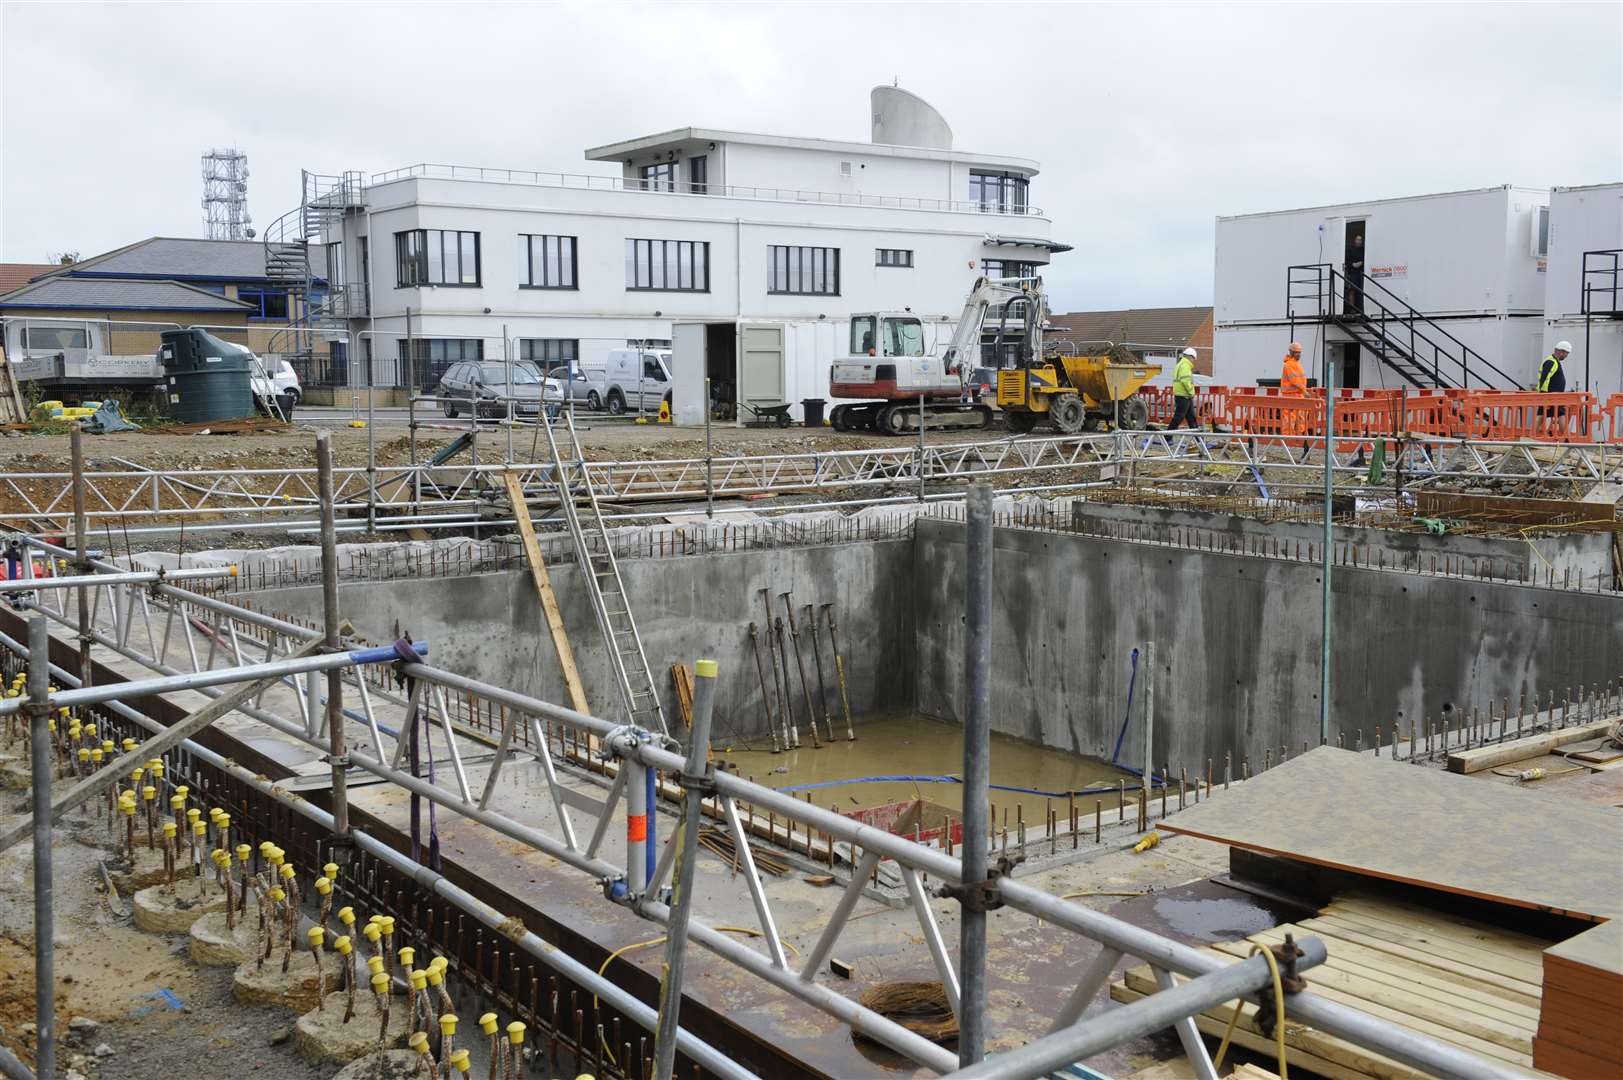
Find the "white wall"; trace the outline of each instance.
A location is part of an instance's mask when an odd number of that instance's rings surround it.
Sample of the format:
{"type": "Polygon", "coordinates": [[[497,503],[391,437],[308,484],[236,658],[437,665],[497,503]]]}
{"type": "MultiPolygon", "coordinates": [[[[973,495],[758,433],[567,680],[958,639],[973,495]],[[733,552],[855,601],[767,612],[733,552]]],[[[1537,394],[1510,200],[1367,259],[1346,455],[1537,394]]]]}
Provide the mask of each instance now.
{"type": "MultiPolygon", "coordinates": [[[[1538,364],[1544,354],[1540,349],[1544,320],[1532,317],[1490,317],[1479,319],[1451,319],[1439,325],[1509,375],[1515,385],[1500,385],[1501,390],[1531,386],[1534,381],[1538,364]]],[[[1255,386],[1257,378],[1279,378],[1284,354],[1292,338],[1289,326],[1217,326],[1214,333],[1214,384],[1242,387],[1255,386]]],[[[1361,383],[1365,388],[1405,385],[1401,377],[1366,354],[1360,359],[1361,383]]],[[[1298,324],[1295,333],[1304,346],[1304,366],[1311,377],[1318,378],[1319,343],[1324,327],[1298,324]]],[[[1330,341],[1346,340],[1338,330],[1331,335],[1330,341]]]]}
{"type": "MultiPolygon", "coordinates": [[[[1556,319],[1581,313],[1581,278],[1584,252],[1623,248],[1623,183],[1579,188],[1556,188],[1551,192],[1548,267],[1545,310],[1547,318],[1556,319]]],[[[1610,301],[1608,297],[1598,298],[1603,303],[1610,301]]],[[[1603,285],[1597,278],[1591,285],[1603,285]]]]}
{"type": "Polygon", "coordinates": [[[1623,393],[1623,323],[1597,320],[1590,322],[1588,338],[1589,347],[1586,353],[1585,325],[1583,319],[1552,320],[1545,325],[1540,356],[1548,355],[1557,341],[1566,340],[1572,342],[1573,350],[1564,363],[1569,391],[1585,390],[1586,369],[1589,390],[1604,399],[1613,394],[1623,393]]]}
{"type": "Polygon", "coordinates": [[[1502,188],[1217,219],[1214,318],[1218,325],[1284,321],[1287,269],[1291,265],[1326,262],[1340,265],[1344,259],[1344,225],[1350,219],[1366,219],[1366,275],[1428,315],[1543,311],[1543,277],[1529,248],[1532,214],[1549,200],[1546,191],[1502,188]]]}

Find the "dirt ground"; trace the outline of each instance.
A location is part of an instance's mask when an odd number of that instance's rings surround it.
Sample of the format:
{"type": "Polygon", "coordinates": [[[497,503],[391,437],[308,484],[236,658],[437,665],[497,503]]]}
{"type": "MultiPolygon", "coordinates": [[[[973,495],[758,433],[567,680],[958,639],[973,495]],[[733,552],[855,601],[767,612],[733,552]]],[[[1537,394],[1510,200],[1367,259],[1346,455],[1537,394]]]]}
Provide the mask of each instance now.
{"type": "MultiPolygon", "coordinates": [[[[289,1011],[242,1006],[231,997],[231,968],[199,968],[188,959],[185,936],[146,935],[110,909],[97,866],[112,853],[104,844],[105,828],[74,811],[54,835],[55,972],[57,977],[58,1077],[68,1077],[70,1069],[91,1080],[146,1080],[182,1076],[199,1080],[225,1080],[250,1073],[291,1080],[322,1080],[337,1069],[312,1065],[295,1056],[288,1035],[295,1017],[289,1011]],[[74,1019],[95,1022],[91,1030],[75,1031],[74,1019]]],[[[0,990],[0,1043],[29,1065],[33,1063],[32,1029],[35,1022],[32,845],[25,842],[0,855],[0,990]]],[[[0,830],[13,824],[25,792],[0,792],[0,830]]]]}

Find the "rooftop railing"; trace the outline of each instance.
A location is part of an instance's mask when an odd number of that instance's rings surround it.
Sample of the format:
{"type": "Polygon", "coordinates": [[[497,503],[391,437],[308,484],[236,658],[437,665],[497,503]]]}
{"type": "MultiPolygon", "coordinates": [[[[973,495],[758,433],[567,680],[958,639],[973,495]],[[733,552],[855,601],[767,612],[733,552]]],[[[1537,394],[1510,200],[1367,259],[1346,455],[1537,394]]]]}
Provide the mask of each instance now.
{"type": "Polygon", "coordinates": [[[1027,217],[1044,217],[1042,209],[1033,206],[986,200],[950,200],[780,188],[737,186],[665,180],[642,180],[613,176],[544,172],[423,163],[371,175],[369,186],[416,178],[505,183],[577,189],[765,200],[825,205],[854,206],[1027,217]]]}

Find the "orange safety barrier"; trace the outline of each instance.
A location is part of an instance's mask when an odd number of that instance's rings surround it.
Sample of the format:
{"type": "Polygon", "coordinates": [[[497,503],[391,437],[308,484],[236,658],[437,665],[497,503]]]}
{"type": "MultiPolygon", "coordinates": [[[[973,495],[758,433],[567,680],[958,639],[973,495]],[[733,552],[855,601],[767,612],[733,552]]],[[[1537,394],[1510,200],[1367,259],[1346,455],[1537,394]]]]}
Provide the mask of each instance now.
{"type": "Polygon", "coordinates": [[[1614,393],[1607,398],[1605,402],[1597,406],[1597,416],[1596,429],[1597,437],[1609,443],[1623,443],[1623,393],[1614,393]]]}
{"type": "Polygon", "coordinates": [[[1311,398],[1276,394],[1229,393],[1228,398],[1232,430],[1252,434],[1291,437],[1309,436],[1322,431],[1320,420],[1323,412],[1322,403],[1311,398]]]}
{"type": "Polygon", "coordinates": [[[1470,438],[1495,439],[1532,439],[1541,441],[1594,442],[1593,395],[1582,393],[1545,393],[1526,391],[1474,391],[1464,393],[1459,400],[1461,435],[1470,438]]]}

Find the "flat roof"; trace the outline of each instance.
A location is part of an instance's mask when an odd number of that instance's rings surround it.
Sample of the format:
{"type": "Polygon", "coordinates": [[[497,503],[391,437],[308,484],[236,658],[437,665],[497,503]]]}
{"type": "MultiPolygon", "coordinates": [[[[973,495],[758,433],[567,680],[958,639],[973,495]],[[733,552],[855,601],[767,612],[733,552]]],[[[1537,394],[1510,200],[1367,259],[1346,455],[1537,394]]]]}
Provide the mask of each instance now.
{"type": "Polygon", "coordinates": [[[1034,160],[1015,157],[978,154],[957,150],[809,138],[790,137],[702,128],[688,127],[590,148],[585,153],[585,159],[593,161],[626,160],[650,151],[688,142],[727,142],[836,153],[945,161],[956,161],[999,166],[1036,175],[1040,165],[1034,160]]]}
{"type": "Polygon", "coordinates": [[[1331,210],[1342,208],[1370,206],[1382,204],[1461,196],[1501,191],[1516,191],[1548,195],[1550,188],[1504,184],[1481,188],[1343,202],[1334,204],[1288,208],[1229,215],[1218,215],[1217,220],[1222,221],[1331,210]]]}

